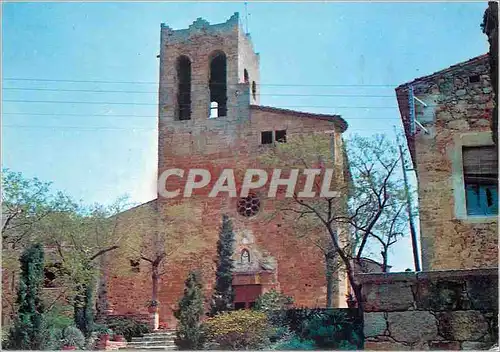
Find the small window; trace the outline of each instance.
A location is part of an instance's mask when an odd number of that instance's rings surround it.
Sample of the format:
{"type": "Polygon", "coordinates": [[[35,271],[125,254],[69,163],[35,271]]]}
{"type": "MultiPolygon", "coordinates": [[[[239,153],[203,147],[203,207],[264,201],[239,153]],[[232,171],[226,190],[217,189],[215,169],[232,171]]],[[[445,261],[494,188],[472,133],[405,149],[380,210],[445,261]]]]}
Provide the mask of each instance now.
{"type": "Polygon", "coordinates": [[[249,83],[249,77],[248,72],[245,68],[244,70],[244,83],[249,83]]]}
{"type": "Polygon", "coordinates": [[[275,133],[275,138],[277,142],[282,143],[286,143],[286,130],[277,130],[275,133]]]}
{"type": "Polygon", "coordinates": [[[243,264],[250,263],[250,254],[248,250],[247,249],[243,249],[241,253],[240,263],[241,262],[243,264]]]}
{"type": "Polygon", "coordinates": [[[469,82],[472,83],[476,83],[480,82],[480,76],[478,75],[471,75],[473,76],[469,76],[469,82]]]}
{"type": "Polygon", "coordinates": [[[141,272],[140,271],[140,261],[138,260],[130,260],[131,271],[137,273],[141,272]]]}
{"type": "Polygon", "coordinates": [[[264,131],[262,132],[261,133],[261,144],[272,144],[273,142],[273,132],[271,131],[264,131]]]}
{"type": "Polygon", "coordinates": [[[466,198],[467,215],[493,215],[498,214],[498,157],[496,148],[493,146],[484,146],[480,147],[463,147],[463,164],[464,182],[466,198]]]}
{"type": "Polygon", "coordinates": [[[252,94],[254,101],[256,98],[257,89],[256,84],[254,80],[252,83],[252,94]]]}

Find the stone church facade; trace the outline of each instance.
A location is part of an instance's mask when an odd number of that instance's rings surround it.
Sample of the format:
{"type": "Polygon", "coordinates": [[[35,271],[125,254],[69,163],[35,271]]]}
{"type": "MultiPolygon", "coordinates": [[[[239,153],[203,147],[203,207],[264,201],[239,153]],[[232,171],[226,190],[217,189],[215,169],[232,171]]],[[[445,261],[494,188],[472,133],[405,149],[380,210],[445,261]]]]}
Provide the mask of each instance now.
{"type": "MultiPolygon", "coordinates": [[[[227,22],[212,25],[200,18],[186,29],[174,30],[162,23],[161,34],[158,127],[158,175],[169,169],[207,169],[214,175],[227,168],[240,169],[259,168],[259,156],[278,142],[285,142],[287,137],[296,134],[329,133],[335,150],[334,163],[345,171],[342,136],[348,125],[340,116],[308,113],[259,105],[260,93],[259,54],[255,53],[250,36],[242,31],[237,12],[227,22]]],[[[233,224],[235,236],[234,273],[235,303],[238,308],[250,308],[257,296],[273,288],[277,289],[293,297],[296,306],[324,307],[326,303],[326,286],[324,254],[313,244],[300,238],[296,230],[280,216],[269,217],[276,208],[274,199],[268,198],[264,190],[257,189],[244,199],[222,195],[208,198],[207,191],[198,190],[189,198],[166,199],[160,196],[153,200],[120,214],[117,231],[137,231],[142,235],[144,246],[154,245],[151,239],[165,230],[165,217],[171,205],[188,204],[193,220],[188,222],[198,230],[177,235],[170,243],[170,248],[188,254],[168,256],[164,263],[158,289],[159,319],[171,326],[176,324],[173,311],[184,290],[184,281],[190,270],[197,269],[201,271],[208,297],[211,292],[215,275],[216,247],[223,213],[229,216],[233,224]],[[187,236],[194,236],[191,249],[181,248],[187,236]]],[[[134,261],[117,252],[107,258],[103,266],[99,297],[100,305],[110,315],[147,314],[145,302],[151,298],[152,281],[149,263],[143,260],[134,261]],[[112,271],[112,267],[120,267],[120,271],[112,271]]],[[[342,275],[336,274],[334,304],[338,307],[346,307],[347,284],[342,275]]]]}

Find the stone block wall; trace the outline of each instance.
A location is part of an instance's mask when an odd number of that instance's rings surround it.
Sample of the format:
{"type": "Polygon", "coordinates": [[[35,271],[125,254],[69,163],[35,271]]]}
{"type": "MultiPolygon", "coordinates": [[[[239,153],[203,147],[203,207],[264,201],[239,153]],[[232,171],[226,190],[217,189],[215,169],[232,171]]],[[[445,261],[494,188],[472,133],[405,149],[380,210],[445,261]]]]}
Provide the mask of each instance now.
{"type": "Polygon", "coordinates": [[[364,322],[365,350],[477,350],[488,349],[498,342],[498,271],[494,269],[478,269],[472,270],[392,273],[382,274],[362,274],[358,277],[363,286],[363,295],[365,303],[364,322]]]}

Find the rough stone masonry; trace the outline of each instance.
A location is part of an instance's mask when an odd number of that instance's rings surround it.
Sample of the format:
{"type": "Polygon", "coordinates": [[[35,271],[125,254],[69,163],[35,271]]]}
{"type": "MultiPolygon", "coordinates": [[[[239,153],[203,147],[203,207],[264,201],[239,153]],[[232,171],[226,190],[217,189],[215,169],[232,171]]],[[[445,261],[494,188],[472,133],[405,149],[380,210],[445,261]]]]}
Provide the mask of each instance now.
{"type": "Polygon", "coordinates": [[[493,144],[490,127],[491,113],[494,104],[492,89],[490,82],[488,55],[482,55],[427,76],[419,78],[395,88],[401,115],[405,128],[406,137],[418,178],[418,192],[423,270],[467,269],[471,268],[498,267],[498,253],[497,216],[477,217],[467,216],[465,209],[465,193],[463,177],[462,154],[462,146],[480,146],[493,144]],[[418,126],[413,134],[410,129],[409,86],[413,87],[414,95],[428,106],[415,101],[415,118],[422,124],[426,131],[418,126]]]}
{"type": "Polygon", "coordinates": [[[365,303],[364,323],[365,349],[380,350],[481,350],[489,348],[498,342],[498,274],[496,269],[477,269],[473,270],[437,271],[416,273],[412,272],[384,274],[368,274],[360,275],[365,303]]]}

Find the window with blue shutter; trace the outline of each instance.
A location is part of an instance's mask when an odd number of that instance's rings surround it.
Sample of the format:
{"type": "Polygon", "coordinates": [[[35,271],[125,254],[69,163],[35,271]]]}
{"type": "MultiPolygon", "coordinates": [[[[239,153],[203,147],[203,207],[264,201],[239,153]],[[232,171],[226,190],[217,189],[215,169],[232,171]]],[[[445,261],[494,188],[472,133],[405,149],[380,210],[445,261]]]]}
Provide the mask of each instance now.
{"type": "Polygon", "coordinates": [[[483,146],[479,147],[463,147],[463,168],[466,197],[467,215],[480,216],[494,215],[498,214],[498,154],[495,146],[483,146]]]}

